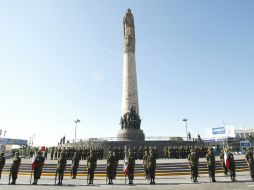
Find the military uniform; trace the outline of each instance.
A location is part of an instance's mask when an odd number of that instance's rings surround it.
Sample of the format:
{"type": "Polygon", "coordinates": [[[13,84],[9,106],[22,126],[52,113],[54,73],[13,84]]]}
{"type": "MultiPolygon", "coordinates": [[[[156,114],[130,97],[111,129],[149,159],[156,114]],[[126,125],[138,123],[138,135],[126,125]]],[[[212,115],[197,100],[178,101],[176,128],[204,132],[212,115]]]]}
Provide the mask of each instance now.
{"type": "Polygon", "coordinates": [[[1,153],[0,156],[0,178],[1,180],[1,175],[3,168],[5,164],[6,158],[5,160],[4,153],[1,153]]]}
{"type": "Polygon", "coordinates": [[[193,149],[192,148],[191,153],[188,157],[188,163],[191,170],[191,178],[193,181],[194,182],[198,182],[197,180],[198,174],[198,170],[199,158],[197,152],[196,154],[196,150],[193,149]]]}
{"type": "Polygon", "coordinates": [[[20,153],[16,152],[14,158],[13,157],[13,162],[10,169],[10,173],[12,178],[12,180],[11,184],[16,184],[16,181],[19,169],[21,162],[21,157],[20,159],[19,154],[20,153]]]}
{"type": "Polygon", "coordinates": [[[80,158],[77,152],[75,152],[73,157],[72,158],[72,162],[71,171],[72,179],[76,179],[77,171],[77,170],[79,166],[80,158]]]}
{"type": "Polygon", "coordinates": [[[253,153],[253,149],[251,148],[249,148],[245,155],[246,160],[249,167],[250,175],[253,181],[254,181],[254,166],[253,153]]]}
{"type": "Polygon", "coordinates": [[[147,166],[150,178],[150,184],[155,184],[155,176],[156,162],[156,158],[154,153],[151,149],[150,152],[148,153],[150,153],[147,159],[147,166]]]}
{"type": "Polygon", "coordinates": [[[215,157],[213,153],[213,148],[210,148],[208,154],[206,156],[207,165],[209,173],[209,176],[212,180],[212,182],[216,182],[215,177],[215,168],[216,166],[215,157]]]}
{"type": "Polygon", "coordinates": [[[144,171],[146,179],[150,178],[149,177],[148,168],[148,158],[149,154],[148,156],[148,151],[145,151],[143,158],[143,163],[144,171]]]}
{"type": "Polygon", "coordinates": [[[94,174],[95,168],[96,170],[97,162],[97,158],[95,153],[94,150],[91,150],[88,158],[87,161],[88,172],[89,184],[93,184],[94,174]]]}
{"type": "Polygon", "coordinates": [[[128,161],[128,174],[129,184],[133,184],[134,175],[135,161],[135,157],[132,150],[129,150],[129,155],[127,159],[128,161]]]}
{"type": "Polygon", "coordinates": [[[34,180],[33,185],[37,185],[38,179],[40,179],[41,173],[44,163],[45,159],[42,157],[42,152],[38,152],[34,162],[35,162],[34,165],[34,169],[33,167],[34,171],[34,180]]]}
{"type": "Polygon", "coordinates": [[[227,154],[227,158],[229,161],[229,168],[228,168],[230,175],[231,181],[234,182],[236,181],[235,176],[235,163],[233,154],[228,150],[226,150],[227,154]]]}
{"type": "Polygon", "coordinates": [[[59,157],[58,160],[57,170],[58,176],[58,184],[56,185],[62,185],[62,181],[63,179],[64,173],[66,166],[67,161],[66,156],[64,152],[62,152],[59,157]]]}
{"type": "Polygon", "coordinates": [[[115,157],[113,155],[112,151],[109,151],[107,161],[107,169],[106,167],[107,173],[107,177],[109,180],[108,184],[113,184],[113,181],[111,180],[113,180],[115,176],[114,177],[115,173],[115,170],[114,172],[115,168],[115,157]]]}

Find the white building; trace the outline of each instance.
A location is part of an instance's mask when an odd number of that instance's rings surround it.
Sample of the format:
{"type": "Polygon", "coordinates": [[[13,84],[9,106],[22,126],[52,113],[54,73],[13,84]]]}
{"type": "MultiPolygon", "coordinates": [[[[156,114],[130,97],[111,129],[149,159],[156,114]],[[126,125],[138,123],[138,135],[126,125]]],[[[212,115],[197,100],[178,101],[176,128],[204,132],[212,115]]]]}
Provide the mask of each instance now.
{"type": "Polygon", "coordinates": [[[239,129],[235,129],[235,133],[236,137],[242,138],[246,138],[245,139],[249,136],[253,136],[254,138],[254,129],[245,129],[241,128],[239,129]]]}

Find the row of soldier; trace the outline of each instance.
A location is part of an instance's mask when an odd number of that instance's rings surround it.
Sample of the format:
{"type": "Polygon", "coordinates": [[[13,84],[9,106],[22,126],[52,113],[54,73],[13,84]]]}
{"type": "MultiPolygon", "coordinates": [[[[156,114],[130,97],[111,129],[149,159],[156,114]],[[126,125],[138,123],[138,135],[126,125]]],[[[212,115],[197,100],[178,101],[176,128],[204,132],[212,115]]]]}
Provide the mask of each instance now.
{"type": "Polygon", "coordinates": [[[72,160],[73,157],[75,152],[77,152],[78,155],[80,160],[86,160],[89,156],[91,150],[93,150],[95,153],[98,159],[101,160],[103,159],[104,151],[101,147],[84,147],[80,148],[68,147],[53,147],[51,148],[50,149],[50,159],[52,160],[56,160],[60,157],[61,153],[61,152],[65,152],[67,160],[72,160]]]}
{"type": "MultiPolygon", "coordinates": [[[[90,151],[91,149],[95,150],[98,159],[101,160],[105,157],[103,148],[99,147],[81,147],[77,148],[71,147],[51,147],[50,149],[49,147],[50,155],[50,159],[53,160],[57,160],[60,156],[61,152],[64,151],[66,152],[67,160],[71,160],[74,155],[75,151],[76,153],[77,151],[80,158],[80,160],[85,160],[89,157],[90,151]]],[[[179,158],[183,159],[187,158],[187,157],[190,153],[191,146],[165,146],[163,151],[164,153],[164,158],[173,159],[179,159],[179,158]]],[[[147,146],[136,148],[134,145],[133,150],[135,157],[135,159],[142,159],[144,155],[144,154],[146,150],[147,152],[148,148],[147,146]]],[[[116,147],[110,148],[109,146],[109,150],[114,150],[116,153],[119,159],[124,159],[124,147],[116,147]]],[[[208,152],[207,150],[208,146],[195,146],[198,150],[200,159],[201,158],[205,158],[205,157],[208,152]]],[[[155,145],[153,148],[155,152],[156,156],[157,159],[158,157],[158,151],[155,145]]]]}
{"type": "MultiPolygon", "coordinates": [[[[164,158],[171,159],[186,159],[190,153],[192,147],[190,146],[165,146],[163,152],[164,150],[164,158]]],[[[205,158],[208,152],[208,146],[197,146],[196,148],[200,158],[205,158]]]]}
{"type": "MultiPolygon", "coordinates": [[[[155,184],[156,156],[156,152],[153,147],[149,147],[145,152],[143,157],[143,161],[144,171],[146,178],[150,180],[150,184],[155,184]]],[[[220,156],[220,160],[223,167],[226,176],[228,171],[232,182],[236,182],[235,175],[235,166],[234,157],[232,153],[227,146],[224,151],[220,156]]],[[[108,153],[106,169],[107,175],[108,184],[113,184],[113,179],[115,179],[118,165],[119,159],[114,149],[108,151],[108,153]]],[[[133,184],[135,163],[136,157],[132,148],[128,150],[129,151],[125,150],[125,159],[124,157],[126,167],[125,167],[124,171],[129,180],[129,184],[133,184]]],[[[197,182],[198,175],[199,155],[197,149],[193,148],[188,156],[188,164],[190,168],[191,174],[191,178],[193,182],[197,182]]],[[[96,169],[97,163],[97,155],[95,149],[91,149],[89,155],[87,159],[87,184],[93,184],[94,177],[94,173],[96,169]]],[[[62,185],[64,174],[66,167],[67,159],[66,152],[62,151],[59,156],[56,171],[55,184],[62,185]],[[58,178],[58,184],[56,182],[58,178]]],[[[35,157],[33,167],[34,181],[32,184],[36,185],[41,174],[45,159],[40,151],[39,151],[35,157]]],[[[206,156],[207,166],[209,173],[209,177],[211,182],[216,182],[215,177],[215,172],[216,166],[215,157],[213,153],[213,149],[209,148],[206,156]]],[[[16,151],[10,171],[9,182],[9,184],[15,184],[21,162],[21,159],[16,151]],[[13,182],[10,182],[11,177],[13,182]]],[[[254,168],[253,151],[250,147],[245,156],[249,169],[251,178],[254,182],[254,168]]],[[[75,152],[72,161],[71,174],[73,179],[77,178],[76,177],[79,164],[79,160],[78,152],[75,152]]],[[[0,179],[1,177],[1,173],[5,163],[4,153],[1,153],[0,158],[0,179]]]]}

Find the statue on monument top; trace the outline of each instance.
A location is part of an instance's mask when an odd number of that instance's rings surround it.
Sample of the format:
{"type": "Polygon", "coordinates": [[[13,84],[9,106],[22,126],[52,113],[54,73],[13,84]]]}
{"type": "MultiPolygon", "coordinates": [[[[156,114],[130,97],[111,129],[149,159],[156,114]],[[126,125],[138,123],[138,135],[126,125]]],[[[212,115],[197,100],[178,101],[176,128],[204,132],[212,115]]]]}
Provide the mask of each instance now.
{"type": "Polygon", "coordinates": [[[129,128],[136,129],[140,129],[141,120],[135,109],[136,108],[132,105],[131,105],[127,113],[124,114],[122,118],[121,116],[121,122],[120,122],[122,130],[123,129],[131,129],[129,128]]]}
{"type": "Polygon", "coordinates": [[[123,20],[123,22],[124,28],[123,26],[124,34],[124,51],[125,53],[132,52],[134,53],[135,51],[135,32],[134,19],[130,9],[129,8],[123,20]]]}

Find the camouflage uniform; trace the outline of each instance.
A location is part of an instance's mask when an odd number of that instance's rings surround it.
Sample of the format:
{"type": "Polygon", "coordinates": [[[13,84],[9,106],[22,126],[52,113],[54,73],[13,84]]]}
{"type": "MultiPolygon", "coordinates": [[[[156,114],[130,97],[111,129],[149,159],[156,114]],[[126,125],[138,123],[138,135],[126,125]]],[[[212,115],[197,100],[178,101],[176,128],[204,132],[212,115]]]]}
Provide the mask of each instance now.
{"type": "Polygon", "coordinates": [[[75,152],[73,157],[72,158],[72,164],[71,171],[72,179],[76,179],[77,172],[79,165],[80,158],[77,152],[75,152]]]}
{"type": "Polygon", "coordinates": [[[191,178],[193,181],[194,182],[198,182],[197,180],[198,174],[198,170],[199,158],[197,153],[195,149],[193,149],[192,148],[191,153],[188,157],[188,163],[191,170],[191,178]]]}
{"type": "Polygon", "coordinates": [[[227,159],[229,159],[229,164],[230,162],[229,167],[230,177],[232,182],[235,182],[236,181],[235,176],[235,166],[234,157],[232,153],[230,152],[228,152],[227,159]]]}
{"type": "Polygon", "coordinates": [[[16,184],[16,181],[19,169],[21,162],[21,157],[20,159],[19,154],[20,153],[16,152],[14,158],[13,157],[13,162],[11,166],[10,171],[12,177],[12,181],[11,184],[16,184]]]}
{"type": "Polygon", "coordinates": [[[37,185],[38,179],[40,179],[41,173],[44,163],[45,160],[42,156],[42,152],[38,152],[37,154],[34,163],[35,161],[34,170],[34,180],[33,185],[37,185]]]}
{"type": "Polygon", "coordinates": [[[97,159],[96,154],[93,149],[92,151],[91,149],[89,156],[87,160],[88,174],[89,180],[89,184],[93,184],[94,174],[94,172],[96,168],[97,164],[97,159]]]}
{"type": "Polygon", "coordinates": [[[59,157],[58,160],[57,170],[58,176],[58,184],[56,185],[62,185],[62,181],[63,179],[64,173],[66,166],[67,161],[66,156],[64,152],[62,152],[59,157]]]}
{"type": "Polygon", "coordinates": [[[212,180],[212,182],[216,182],[215,177],[215,168],[216,166],[215,157],[213,153],[213,148],[210,148],[208,154],[206,156],[207,165],[209,173],[209,176],[212,180]]]}
{"type": "Polygon", "coordinates": [[[143,163],[144,171],[146,179],[150,178],[149,177],[148,168],[148,158],[149,154],[148,156],[148,151],[145,151],[143,158],[143,163]]]}
{"type": "Polygon", "coordinates": [[[107,171],[107,177],[109,180],[108,184],[113,184],[114,175],[115,171],[114,173],[115,167],[115,157],[113,155],[112,151],[109,151],[107,161],[107,169],[106,167],[107,171]]]}
{"type": "Polygon", "coordinates": [[[129,150],[129,155],[127,161],[128,159],[128,174],[129,184],[133,184],[134,175],[135,161],[135,157],[132,150],[129,150]]]}
{"type": "Polygon", "coordinates": [[[249,148],[245,155],[246,160],[249,167],[250,175],[253,181],[254,181],[254,166],[253,153],[253,149],[251,148],[249,148]]]}
{"type": "Polygon", "coordinates": [[[5,164],[6,158],[5,160],[4,153],[1,153],[0,156],[0,178],[1,180],[1,176],[2,170],[5,164]]]}
{"type": "Polygon", "coordinates": [[[156,162],[156,158],[154,153],[151,149],[150,152],[148,153],[150,153],[147,159],[147,166],[150,178],[150,184],[155,184],[155,176],[156,162]]]}

